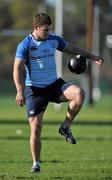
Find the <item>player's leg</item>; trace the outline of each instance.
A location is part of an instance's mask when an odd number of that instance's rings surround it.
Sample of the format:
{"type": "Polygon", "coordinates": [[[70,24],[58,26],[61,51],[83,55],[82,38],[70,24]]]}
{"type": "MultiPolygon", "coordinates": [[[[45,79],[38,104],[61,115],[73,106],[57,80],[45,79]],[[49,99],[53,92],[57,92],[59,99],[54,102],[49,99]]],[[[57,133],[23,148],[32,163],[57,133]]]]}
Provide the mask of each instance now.
{"type": "Polygon", "coordinates": [[[66,116],[64,123],[67,126],[69,126],[76,116],[80,110],[82,105],[84,101],[85,95],[84,91],[79,87],[75,85],[72,85],[68,87],[63,93],[63,96],[62,94],[60,98],[63,102],[64,98],[66,101],[66,98],[69,102],[67,111],[66,116]]]}
{"type": "Polygon", "coordinates": [[[39,115],[32,117],[29,118],[29,122],[31,130],[30,137],[30,146],[33,163],[33,166],[31,172],[35,172],[40,171],[40,161],[41,145],[41,136],[42,124],[43,112],[39,114],[39,115]]]}
{"type": "Polygon", "coordinates": [[[30,139],[30,146],[33,163],[33,166],[31,172],[38,172],[40,169],[40,165],[39,167],[40,162],[41,144],[41,139],[42,121],[44,112],[47,107],[48,103],[43,95],[43,91],[39,88],[31,86],[32,87],[26,87],[25,94],[26,100],[25,104],[26,104],[27,113],[30,126],[31,130],[30,139]]]}
{"type": "Polygon", "coordinates": [[[69,128],[70,126],[70,125],[80,110],[84,100],[85,96],[85,94],[83,90],[79,87],[75,85],[71,85],[66,89],[65,89],[63,93],[60,97],[60,101],[69,101],[68,107],[65,119],[63,123],[59,129],[59,132],[63,135],[65,136],[66,140],[73,144],[77,143],[76,142],[76,141],[71,132],[69,128]]]}

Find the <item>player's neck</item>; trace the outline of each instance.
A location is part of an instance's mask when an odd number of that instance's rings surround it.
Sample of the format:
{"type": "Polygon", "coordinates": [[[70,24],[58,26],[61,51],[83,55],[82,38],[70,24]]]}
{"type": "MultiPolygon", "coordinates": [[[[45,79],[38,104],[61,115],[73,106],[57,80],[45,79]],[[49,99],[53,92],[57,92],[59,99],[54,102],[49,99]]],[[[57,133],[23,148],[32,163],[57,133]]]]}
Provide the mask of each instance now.
{"type": "Polygon", "coordinates": [[[34,30],[32,33],[32,35],[34,38],[35,39],[41,41],[43,41],[47,39],[48,37],[49,36],[45,37],[47,36],[43,37],[40,37],[38,33],[36,33],[38,32],[34,30]]]}
{"type": "Polygon", "coordinates": [[[39,38],[36,32],[35,33],[35,29],[32,33],[32,36],[36,39],[38,40],[39,38]]]}

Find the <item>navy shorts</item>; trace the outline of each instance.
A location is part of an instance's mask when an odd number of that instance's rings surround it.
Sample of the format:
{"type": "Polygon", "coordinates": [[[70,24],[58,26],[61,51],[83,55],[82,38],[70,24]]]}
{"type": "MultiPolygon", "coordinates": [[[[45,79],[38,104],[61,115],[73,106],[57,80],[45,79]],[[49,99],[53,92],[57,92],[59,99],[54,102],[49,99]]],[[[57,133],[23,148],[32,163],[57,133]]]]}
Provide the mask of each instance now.
{"type": "Polygon", "coordinates": [[[43,111],[45,111],[46,108],[49,102],[51,102],[60,103],[59,98],[63,93],[65,89],[69,87],[72,84],[67,82],[66,82],[61,78],[58,79],[53,83],[49,85],[44,88],[34,87],[36,86],[27,86],[25,89],[25,96],[26,100],[25,104],[26,104],[27,113],[28,117],[31,117],[37,115],[43,111]]]}

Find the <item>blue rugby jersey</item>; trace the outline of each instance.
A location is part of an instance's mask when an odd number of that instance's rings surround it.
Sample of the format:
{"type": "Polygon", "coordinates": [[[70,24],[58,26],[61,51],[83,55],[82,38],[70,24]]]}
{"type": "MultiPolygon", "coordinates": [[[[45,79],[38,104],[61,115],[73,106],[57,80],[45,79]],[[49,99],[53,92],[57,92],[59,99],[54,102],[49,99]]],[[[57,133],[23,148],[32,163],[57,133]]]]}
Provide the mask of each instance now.
{"type": "Polygon", "coordinates": [[[61,37],[55,34],[50,34],[47,39],[41,41],[37,39],[35,39],[31,34],[27,36],[26,36],[24,40],[19,43],[16,51],[15,60],[25,60],[26,77],[25,82],[26,86],[31,86],[44,87],[54,82],[57,78],[56,66],[55,59],[55,53],[56,49],[61,50],[65,48],[67,44],[67,42],[61,37]]]}

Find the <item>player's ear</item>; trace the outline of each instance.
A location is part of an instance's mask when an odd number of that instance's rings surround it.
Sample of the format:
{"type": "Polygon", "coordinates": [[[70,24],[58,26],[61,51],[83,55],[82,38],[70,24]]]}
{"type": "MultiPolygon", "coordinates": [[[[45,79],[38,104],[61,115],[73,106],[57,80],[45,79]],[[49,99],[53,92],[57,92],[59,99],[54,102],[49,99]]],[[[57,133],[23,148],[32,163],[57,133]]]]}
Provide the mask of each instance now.
{"type": "Polygon", "coordinates": [[[33,28],[37,30],[38,27],[37,26],[33,26],[35,27],[33,28]]]}
{"type": "Polygon", "coordinates": [[[38,26],[34,24],[33,23],[33,28],[37,30],[38,26]]]}

